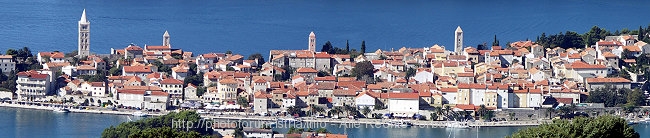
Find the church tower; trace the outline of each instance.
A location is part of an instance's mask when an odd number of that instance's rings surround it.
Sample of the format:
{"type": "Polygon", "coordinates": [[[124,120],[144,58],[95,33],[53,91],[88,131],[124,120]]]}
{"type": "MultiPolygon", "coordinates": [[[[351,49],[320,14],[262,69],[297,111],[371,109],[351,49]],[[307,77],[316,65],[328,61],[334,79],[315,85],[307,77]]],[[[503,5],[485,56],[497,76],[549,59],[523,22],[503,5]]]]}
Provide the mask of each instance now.
{"type": "Polygon", "coordinates": [[[454,45],[455,47],[454,52],[457,52],[455,53],[460,54],[463,50],[463,32],[460,26],[459,25],[455,31],[455,38],[454,42],[455,41],[454,45]]]}
{"type": "Polygon", "coordinates": [[[90,55],[89,49],[89,45],[90,35],[89,36],[90,30],[90,22],[87,20],[86,15],[85,8],[82,13],[81,18],[78,22],[78,55],[81,56],[86,56],[90,55]]]}
{"type": "Polygon", "coordinates": [[[309,48],[308,50],[312,52],[315,52],[316,50],[316,37],[313,31],[312,31],[309,36],[309,45],[308,49],[309,48]]]}
{"type": "Polygon", "coordinates": [[[163,35],[163,41],[162,46],[170,46],[170,36],[167,30],[166,30],[163,35]]]}

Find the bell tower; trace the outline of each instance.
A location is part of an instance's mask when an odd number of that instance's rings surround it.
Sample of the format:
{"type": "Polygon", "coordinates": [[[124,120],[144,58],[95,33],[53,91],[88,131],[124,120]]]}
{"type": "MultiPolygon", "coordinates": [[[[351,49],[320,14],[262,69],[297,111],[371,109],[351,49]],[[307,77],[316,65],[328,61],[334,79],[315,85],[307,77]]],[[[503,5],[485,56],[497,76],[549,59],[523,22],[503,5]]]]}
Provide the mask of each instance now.
{"type": "Polygon", "coordinates": [[[454,52],[457,52],[455,53],[460,54],[463,50],[463,32],[460,26],[459,25],[455,31],[455,38],[454,42],[455,41],[454,45],[455,47],[454,52]]]}
{"type": "Polygon", "coordinates": [[[316,37],[313,31],[312,31],[309,36],[309,45],[308,49],[309,48],[308,50],[312,52],[315,52],[316,50],[316,37]]]}
{"type": "Polygon", "coordinates": [[[170,46],[170,36],[167,30],[166,30],[163,35],[163,41],[162,46],[170,46]]]}
{"type": "Polygon", "coordinates": [[[89,51],[89,47],[90,41],[89,43],[90,37],[90,22],[87,20],[86,15],[85,8],[82,13],[81,18],[78,22],[78,55],[81,56],[87,56],[90,54],[89,51]]]}

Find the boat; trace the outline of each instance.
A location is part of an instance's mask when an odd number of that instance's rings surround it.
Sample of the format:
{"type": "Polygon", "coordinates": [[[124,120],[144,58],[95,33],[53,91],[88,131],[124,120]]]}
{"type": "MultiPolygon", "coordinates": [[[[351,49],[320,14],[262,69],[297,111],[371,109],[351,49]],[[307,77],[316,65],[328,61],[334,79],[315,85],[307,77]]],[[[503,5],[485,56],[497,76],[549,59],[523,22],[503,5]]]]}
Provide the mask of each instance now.
{"type": "Polygon", "coordinates": [[[141,117],[145,117],[149,115],[147,114],[139,111],[137,112],[132,113],[133,116],[141,117]]]}
{"type": "Polygon", "coordinates": [[[446,126],[448,128],[465,129],[469,128],[469,126],[467,122],[460,122],[456,121],[455,122],[447,123],[446,126]]]}
{"type": "Polygon", "coordinates": [[[71,111],[69,109],[61,108],[54,108],[53,110],[54,112],[63,113],[67,113],[71,111]]]}
{"type": "Polygon", "coordinates": [[[406,120],[392,120],[387,123],[389,126],[402,127],[409,127],[413,125],[410,121],[406,120]]]}

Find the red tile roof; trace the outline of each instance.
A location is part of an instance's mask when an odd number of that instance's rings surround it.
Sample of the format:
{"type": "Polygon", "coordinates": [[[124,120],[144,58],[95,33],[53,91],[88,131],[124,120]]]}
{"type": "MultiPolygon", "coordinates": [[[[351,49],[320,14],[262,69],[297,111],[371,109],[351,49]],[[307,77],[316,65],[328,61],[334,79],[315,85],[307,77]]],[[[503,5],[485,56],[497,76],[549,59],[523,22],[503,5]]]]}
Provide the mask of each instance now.
{"type": "Polygon", "coordinates": [[[586,82],[589,83],[630,83],[631,81],[624,78],[618,77],[616,78],[586,78],[586,82]]]}
{"type": "Polygon", "coordinates": [[[387,98],[392,99],[419,99],[419,94],[417,93],[389,93],[388,95],[389,97],[387,98]]]}
{"type": "Polygon", "coordinates": [[[124,66],[123,69],[125,72],[132,73],[151,73],[152,71],[150,67],[148,66],[124,66]]]}
{"type": "Polygon", "coordinates": [[[168,79],[164,79],[159,83],[164,84],[183,84],[183,81],[177,79],[171,78],[166,78],[168,79]]]}
{"type": "Polygon", "coordinates": [[[297,73],[317,73],[318,71],[312,68],[306,67],[308,68],[302,67],[304,68],[299,68],[297,71],[297,73]]]}
{"type": "Polygon", "coordinates": [[[146,46],[144,47],[148,50],[169,50],[171,49],[170,46],[146,46]]]}
{"type": "Polygon", "coordinates": [[[31,71],[26,71],[17,73],[16,75],[20,77],[26,77],[34,79],[45,79],[50,76],[47,74],[42,74],[34,70],[29,70],[31,71]]]}
{"type": "Polygon", "coordinates": [[[586,63],[581,61],[576,61],[571,64],[568,66],[574,69],[606,69],[606,66],[605,65],[591,64],[586,63]]]}

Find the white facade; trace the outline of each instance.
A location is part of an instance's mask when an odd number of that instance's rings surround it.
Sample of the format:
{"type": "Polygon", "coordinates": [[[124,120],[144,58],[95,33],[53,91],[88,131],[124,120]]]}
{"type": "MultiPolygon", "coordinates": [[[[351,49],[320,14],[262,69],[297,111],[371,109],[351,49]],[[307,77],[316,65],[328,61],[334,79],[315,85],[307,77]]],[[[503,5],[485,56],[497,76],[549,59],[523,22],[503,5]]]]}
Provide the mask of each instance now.
{"type": "Polygon", "coordinates": [[[542,94],[538,93],[529,93],[527,97],[528,97],[528,107],[533,108],[537,108],[541,107],[542,103],[542,94]]]}
{"type": "Polygon", "coordinates": [[[376,98],[373,97],[367,94],[363,93],[355,99],[355,103],[357,107],[357,108],[362,109],[366,107],[368,107],[372,110],[374,110],[374,107],[376,103],[376,98]]]}
{"type": "Polygon", "coordinates": [[[469,104],[480,105],[481,105],[485,104],[485,94],[486,90],[484,89],[472,89],[474,88],[470,89],[470,93],[471,93],[469,98],[471,99],[471,103],[469,104]]]}
{"type": "Polygon", "coordinates": [[[16,93],[18,94],[18,99],[21,100],[36,101],[43,100],[50,90],[50,76],[47,74],[42,74],[32,70],[32,71],[18,73],[17,76],[18,77],[16,81],[17,85],[16,87],[17,89],[16,93]]]}
{"type": "Polygon", "coordinates": [[[91,94],[91,96],[98,97],[104,97],[108,96],[106,94],[105,87],[103,86],[103,82],[86,82],[82,83],[79,89],[80,91],[87,92],[91,94]]]}
{"type": "Polygon", "coordinates": [[[252,138],[273,138],[273,131],[269,129],[262,129],[246,127],[242,129],[245,135],[245,137],[252,138]]]}
{"type": "Polygon", "coordinates": [[[296,98],[294,97],[292,98],[283,98],[282,103],[282,108],[286,108],[294,106],[296,106],[296,98]]]}
{"type": "Polygon", "coordinates": [[[426,71],[420,71],[415,74],[414,79],[420,83],[430,82],[434,82],[433,77],[434,79],[434,74],[430,72],[426,71]]]}
{"type": "Polygon", "coordinates": [[[500,109],[506,109],[508,108],[510,104],[509,103],[509,96],[510,96],[507,90],[503,90],[499,89],[498,91],[497,89],[497,108],[500,109]]]}
{"type": "Polygon", "coordinates": [[[0,68],[1,72],[0,73],[6,73],[4,74],[10,73],[10,72],[15,70],[15,65],[17,64],[13,61],[13,57],[10,55],[0,55],[0,68]]]}
{"type": "Polygon", "coordinates": [[[418,113],[419,109],[419,99],[389,99],[389,105],[388,103],[389,109],[389,111],[392,113],[418,113]]]}
{"type": "Polygon", "coordinates": [[[455,92],[443,92],[442,94],[443,100],[443,104],[445,100],[447,103],[448,104],[456,104],[457,100],[456,102],[457,93],[455,92]]]}

